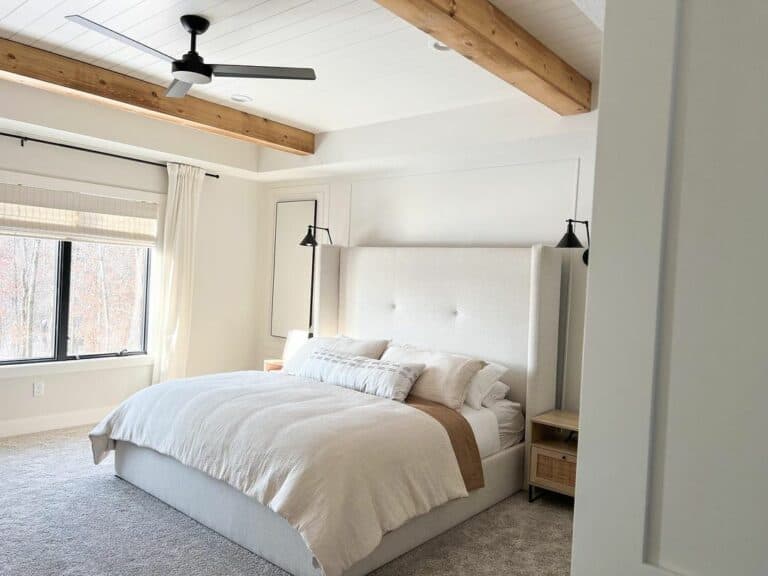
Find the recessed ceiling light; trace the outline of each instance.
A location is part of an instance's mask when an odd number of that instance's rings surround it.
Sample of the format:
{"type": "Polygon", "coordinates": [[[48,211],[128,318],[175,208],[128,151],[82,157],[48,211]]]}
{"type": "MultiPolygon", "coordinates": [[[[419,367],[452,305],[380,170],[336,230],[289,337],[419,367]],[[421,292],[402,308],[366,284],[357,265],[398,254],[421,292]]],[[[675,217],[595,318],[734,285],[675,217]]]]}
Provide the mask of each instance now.
{"type": "Polygon", "coordinates": [[[253,99],[249,96],[244,94],[232,94],[231,96],[231,100],[232,100],[239,103],[245,103],[252,102],[253,99]]]}
{"type": "Polygon", "coordinates": [[[432,49],[436,51],[442,52],[446,52],[451,50],[447,45],[443,43],[436,40],[430,39],[429,44],[432,49]]]}

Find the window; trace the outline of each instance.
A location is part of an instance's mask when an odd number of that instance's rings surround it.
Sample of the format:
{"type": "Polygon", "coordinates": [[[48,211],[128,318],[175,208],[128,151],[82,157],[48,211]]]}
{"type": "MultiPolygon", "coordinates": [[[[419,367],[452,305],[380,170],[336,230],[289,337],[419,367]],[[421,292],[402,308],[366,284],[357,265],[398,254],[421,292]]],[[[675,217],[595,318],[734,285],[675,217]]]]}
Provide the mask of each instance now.
{"type": "Polygon", "coordinates": [[[55,357],[55,348],[58,242],[53,240],[0,236],[0,362],[12,360],[25,360],[55,357]]]}
{"type": "Polygon", "coordinates": [[[35,362],[146,353],[146,342],[149,251],[147,247],[88,242],[73,242],[0,235],[0,363],[35,362]]]}
{"type": "Polygon", "coordinates": [[[148,249],[143,247],[77,242],[71,244],[70,297],[68,329],[68,356],[144,351],[148,249]]]}

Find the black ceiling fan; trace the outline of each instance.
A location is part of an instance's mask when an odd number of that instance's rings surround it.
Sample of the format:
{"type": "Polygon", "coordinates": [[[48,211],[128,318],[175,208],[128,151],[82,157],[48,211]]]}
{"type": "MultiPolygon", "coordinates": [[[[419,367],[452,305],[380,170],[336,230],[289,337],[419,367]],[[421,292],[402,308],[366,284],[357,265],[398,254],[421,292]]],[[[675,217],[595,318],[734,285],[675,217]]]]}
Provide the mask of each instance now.
{"type": "Polygon", "coordinates": [[[285,79],[306,80],[316,80],[316,75],[312,68],[277,67],[219,64],[206,64],[196,50],[196,42],[197,36],[206,32],[210,23],[206,18],[198,15],[185,15],[180,18],[182,25],[191,36],[190,50],[179,59],[177,59],[79,15],[71,15],[64,18],[119,41],[172,64],[172,73],[173,79],[166,92],[167,97],[181,98],[185,96],[193,84],[206,84],[211,82],[213,76],[223,77],[285,79]]]}

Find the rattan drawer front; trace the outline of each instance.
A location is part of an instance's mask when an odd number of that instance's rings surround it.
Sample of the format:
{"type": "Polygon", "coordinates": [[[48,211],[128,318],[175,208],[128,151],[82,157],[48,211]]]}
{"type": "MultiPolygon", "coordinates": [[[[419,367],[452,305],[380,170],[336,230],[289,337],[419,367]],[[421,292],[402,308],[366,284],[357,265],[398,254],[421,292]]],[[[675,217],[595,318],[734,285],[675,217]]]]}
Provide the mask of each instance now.
{"type": "Polygon", "coordinates": [[[560,492],[569,495],[574,495],[576,474],[576,457],[572,455],[545,449],[534,445],[531,449],[531,459],[530,482],[537,486],[560,492]]]}

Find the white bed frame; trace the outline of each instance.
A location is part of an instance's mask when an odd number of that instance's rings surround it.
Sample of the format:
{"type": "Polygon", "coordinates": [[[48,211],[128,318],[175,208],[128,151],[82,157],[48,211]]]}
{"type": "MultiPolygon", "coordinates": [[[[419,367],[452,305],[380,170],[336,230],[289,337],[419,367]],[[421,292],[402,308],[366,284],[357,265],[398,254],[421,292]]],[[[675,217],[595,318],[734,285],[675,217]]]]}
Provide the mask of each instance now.
{"type": "MultiPolygon", "coordinates": [[[[557,250],[543,247],[523,248],[383,248],[322,246],[319,253],[315,295],[315,330],[318,335],[344,334],[362,338],[382,338],[450,352],[460,353],[502,363],[512,368],[505,379],[510,386],[512,399],[520,402],[526,409],[526,438],[530,437],[530,418],[555,407],[561,258],[557,250]]],[[[321,571],[299,533],[274,512],[228,485],[154,451],[119,441],[116,446],[115,474],[296,576],[321,576],[321,571]]],[[[526,486],[529,440],[483,459],[485,487],[462,499],[451,501],[385,535],[379,547],[345,572],[345,576],[364,575],[520,490],[526,486]]]]}

